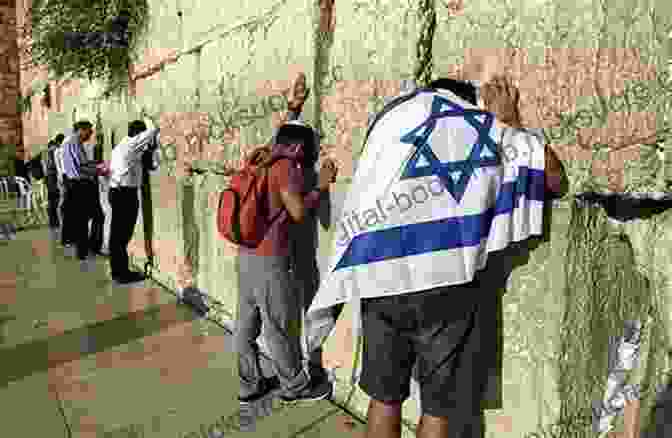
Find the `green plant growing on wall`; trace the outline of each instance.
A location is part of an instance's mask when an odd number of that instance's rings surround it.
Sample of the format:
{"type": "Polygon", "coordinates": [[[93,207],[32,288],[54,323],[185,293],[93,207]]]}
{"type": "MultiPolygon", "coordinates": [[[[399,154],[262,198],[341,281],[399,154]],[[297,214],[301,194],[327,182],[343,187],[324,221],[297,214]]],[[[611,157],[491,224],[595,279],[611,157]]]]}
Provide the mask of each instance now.
{"type": "MultiPolygon", "coordinates": [[[[641,373],[643,394],[641,398],[642,403],[645,408],[641,424],[650,427],[652,423],[653,408],[659,399],[662,389],[672,381],[672,352],[666,348],[671,342],[667,328],[667,315],[670,303],[667,285],[668,281],[667,267],[659,262],[660,258],[656,253],[656,249],[666,248],[666,245],[646,245],[645,263],[640,263],[638,268],[649,281],[651,292],[651,299],[648,315],[648,337],[646,346],[648,350],[647,367],[641,373]]],[[[665,225],[669,223],[671,213],[667,212],[652,218],[649,222],[648,232],[645,238],[645,242],[662,242],[665,238],[665,225]]]]}
{"type": "Polygon", "coordinates": [[[434,63],[433,58],[433,43],[437,20],[437,14],[434,0],[420,0],[418,6],[418,18],[420,25],[420,33],[417,41],[416,50],[416,62],[413,72],[414,78],[417,84],[421,86],[426,86],[430,83],[432,79],[434,63]]]}
{"type": "Polygon", "coordinates": [[[17,110],[22,114],[28,113],[32,111],[32,98],[39,93],[43,93],[48,89],[44,87],[48,84],[43,81],[37,81],[30,86],[27,90],[25,94],[20,93],[17,97],[17,110]]]}
{"type": "Polygon", "coordinates": [[[145,33],[149,20],[149,6],[147,0],[34,0],[29,10],[27,20],[28,26],[22,30],[23,36],[29,38],[31,42],[24,47],[33,66],[47,67],[58,77],[68,76],[92,80],[102,80],[117,91],[124,85],[128,75],[128,68],[133,59],[135,50],[145,33]],[[128,47],[81,43],[75,43],[85,35],[110,34],[112,21],[124,15],[130,19],[127,27],[128,47]]]}
{"type": "Polygon", "coordinates": [[[313,102],[314,128],[323,138],[326,137],[323,125],[324,116],[322,106],[322,101],[324,96],[328,95],[330,86],[335,82],[329,83],[330,76],[331,60],[330,52],[334,41],[334,34],[332,30],[327,28],[323,25],[322,13],[328,12],[321,7],[325,0],[314,0],[314,15],[313,20],[314,34],[313,38],[314,48],[313,83],[312,90],[313,102]]]}
{"type": "MultiPolygon", "coordinates": [[[[610,230],[605,211],[597,205],[584,205],[575,200],[572,207],[572,217],[569,230],[570,236],[567,252],[567,276],[565,292],[567,303],[561,336],[561,348],[558,358],[561,407],[559,419],[563,422],[589,412],[593,402],[601,399],[606,384],[607,350],[611,336],[620,335],[626,320],[645,320],[652,303],[652,292],[644,277],[637,271],[633,250],[628,240],[610,230]]],[[[590,436],[590,423],[575,431],[576,436],[590,436]]]]}
{"type": "Polygon", "coordinates": [[[17,110],[22,114],[28,113],[32,111],[32,98],[35,94],[34,90],[30,90],[29,94],[23,95],[19,94],[17,100],[17,110]]]}
{"type": "MultiPolygon", "coordinates": [[[[663,168],[662,176],[665,181],[665,187],[668,188],[672,183],[672,136],[668,136],[658,144],[662,152],[664,165],[663,168]]],[[[663,121],[667,126],[672,126],[672,103],[668,102],[667,107],[662,110],[663,121]]],[[[667,60],[668,68],[667,72],[668,76],[666,82],[668,86],[672,87],[672,52],[669,59],[667,60]]],[[[668,34],[669,41],[667,43],[668,47],[672,47],[672,30],[668,34]]]]}
{"type": "Polygon", "coordinates": [[[0,176],[13,176],[15,171],[14,170],[14,160],[13,162],[15,146],[0,143],[0,176]]]}

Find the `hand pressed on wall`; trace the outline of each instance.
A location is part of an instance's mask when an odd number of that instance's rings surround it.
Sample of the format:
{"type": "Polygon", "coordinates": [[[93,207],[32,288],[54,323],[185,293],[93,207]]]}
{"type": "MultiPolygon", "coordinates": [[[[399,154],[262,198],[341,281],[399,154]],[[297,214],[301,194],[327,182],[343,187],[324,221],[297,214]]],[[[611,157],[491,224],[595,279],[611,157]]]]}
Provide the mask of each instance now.
{"type": "Polygon", "coordinates": [[[335,182],[338,173],[338,169],[335,163],[331,158],[326,158],[323,162],[320,170],[318,188],[321,190],[327,190],[331,184],[335,182]]]}
{"type": "Polygon", "coordinates": [[[519,91],[511,82],[511,80],[503,76],[496,76],[483,86],[482,92],[485,108],[487,111],[491,112],[502,122],[513,127],[521,128],[519,109],[519,91]]]}
{"type": "Polygon", "coordinates": [[[307,86],[306,81],[306,77],[304,73],[299,73],[293,82],[289,90],[285,94],[288,103],[287,104],[288,110],[294,112],[301,112],[304,104],[310,94],[310,90],[307,86]]]}

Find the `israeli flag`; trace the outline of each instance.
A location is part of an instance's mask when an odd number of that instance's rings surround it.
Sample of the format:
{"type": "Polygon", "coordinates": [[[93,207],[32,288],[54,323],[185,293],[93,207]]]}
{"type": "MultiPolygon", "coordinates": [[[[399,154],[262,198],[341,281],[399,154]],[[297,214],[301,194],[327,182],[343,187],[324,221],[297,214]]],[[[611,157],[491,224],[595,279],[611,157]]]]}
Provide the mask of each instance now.
{"type": "Polygon", "coordinates": [[[446,90],[417,89],[390,102],[371,125],[337,228],[328,269],[309,312],[360,299],[419,292],[441,286],[457,285],[472,282],[477,271],[485,268],[489,253],[505,249],[508,245],[542,233],[544,190],[544,140],[540,133],[512,128],[497,121],[492,113],[481,110],[446,90]]]}

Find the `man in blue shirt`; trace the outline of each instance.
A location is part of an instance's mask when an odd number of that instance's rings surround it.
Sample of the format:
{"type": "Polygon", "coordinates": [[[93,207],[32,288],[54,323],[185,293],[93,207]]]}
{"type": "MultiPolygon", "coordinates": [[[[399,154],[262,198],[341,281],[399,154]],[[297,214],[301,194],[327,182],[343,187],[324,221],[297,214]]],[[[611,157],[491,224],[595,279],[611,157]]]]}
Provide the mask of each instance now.
{"type": "Polygon", "coordinates": [[[93,125],[88,120],[78,121],[73,127],[75,133],[66,140],[63,145],[63,161],[64,171],[69,183],[68,191],[69,195],[66,218],[72,225],[72,236],[75,241],[79,261],[85,261],[88,257],[90,248],[88,224],[93,217],[95,211],[96,193],[98,189],[96,183],[96,162],[88,159],[83,144],[89,140],[93,133],[93,125]],[[75,202],[78,209],[73,209],[75,202]]]}

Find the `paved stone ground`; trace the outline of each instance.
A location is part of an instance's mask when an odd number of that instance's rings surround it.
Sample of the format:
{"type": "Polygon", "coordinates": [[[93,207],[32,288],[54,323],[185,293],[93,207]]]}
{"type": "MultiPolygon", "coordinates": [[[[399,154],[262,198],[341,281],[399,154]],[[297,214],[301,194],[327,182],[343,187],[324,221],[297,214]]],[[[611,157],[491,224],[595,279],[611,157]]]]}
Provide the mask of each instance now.
{"type": "Polygon", "coordinates": [[[191,309],[177,303],[174,295],[148,282],[132,286],[114,286],[109,279],[107,258],[96,258],[93,271],[81,272],[77,259],[67,257],[46,228],[19,232],[16,240],[0,243],[0,405],[2,409],[2,436],[89,438],[105,437],[210,438],[226,436],[300,437],[363,436],[363,425],[330,402],[324,401],[311,405],[284,407],[272,396],[241,413],[237,400],[237,367],[230,334],[223,328],[206,320],[198,319],[191,309]]]}
{"type": "MultiPolygon", "coordinates": [[[[325,401],[310,405],[288,407],[281,405],[273,395],[241,412],[237,401],[237,367],[230,332],[212,322],[198,318],[190,308],[176,303],[174,294],[148,282],[133,286],[113,286],[108,275],[107,258],[96,258],[93,271],[81,273],[77,259],[66,256],[47,229],[20,231],[16,240],[0,242],[0,380],[1,436],[13,437],[204,438],[247,436],[271,437],[363,437],[364,425],[332,403],[325,401]]],[[[667,388],[651,425],[643,425],[642,438],[672,437],[672,390],[667,388]]],[[[270,365],[264,362],[265,373],[270,376],[270,365]]]]}

